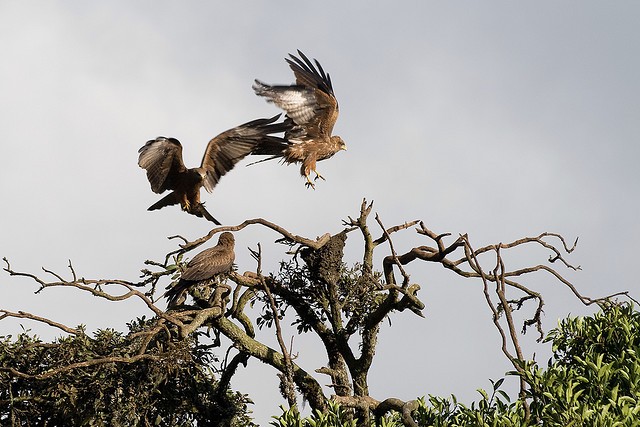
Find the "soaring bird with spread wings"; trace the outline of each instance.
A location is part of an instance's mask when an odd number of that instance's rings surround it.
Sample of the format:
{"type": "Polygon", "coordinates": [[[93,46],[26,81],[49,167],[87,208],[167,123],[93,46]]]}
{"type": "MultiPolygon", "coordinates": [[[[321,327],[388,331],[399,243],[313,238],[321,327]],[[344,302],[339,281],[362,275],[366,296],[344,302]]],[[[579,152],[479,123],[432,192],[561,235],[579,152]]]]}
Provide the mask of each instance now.
{"type": "Polygon", "coordinates": [[[168,304],[169,308],[182,304],[186,298],[186,292],[193,287],[199,284],[204,284],[209,285],[218,276],[231,271],[235,257],[234,249],[235,241],[233,234],[229,232],[223,232],[220,236],[217,245],[198,253],[187,265],[186,269],[184,270],[178,283],[168,290],[164,295],[168,300],[168,304]]]}
{"type": "Polygon", "coordinates": [[[176,138],[159,137],[146,143],[139,151],[138,165],[145,170],[153,192],[160,194],[167,190],[173,191],[147,209],[154,210],[171,205],[180,204],[183,210],[189,213],[221,225],[204,207],[200,200],[200,189],[203,185],[208,192],[212,192],[219,180],[241,160],[249,154],[260,144],[273,145],[287,143],[284,139],[271,135],[291,128],[290,124],[275,123],[280,115],[267,119],[257,119],[226,131],[210,140],[205,151],[200,168],[186,168],[182,156],[182,146],[176,138]]]}
{"type": "Polygon", "coordinates": [[[329,74],[325,73],[319,62],[314,59],[315,65],[298,49],[299,58],[291,54],[286,59],[296,78],[296,85],[268,85],[256,79],[253,88],[256,94],[265,98],[285,111],[292,128],[286,132],[285,137],[288,141],[267,141],[257,145],[251,154],[272,156],[268,160],[281,157],[286,164],[301,163],[300,174],[306,178],[306,186],[315,188],[314,182],[310,178],[310,173],[315,172],[315,181],[319,178],[324,179],[316,170],[316,162],[330,158],[340,150],[346,150],[346,145],[340,136],[332,136],[332,131],[338,117],[338,103],[335,97],[329,74]]]}

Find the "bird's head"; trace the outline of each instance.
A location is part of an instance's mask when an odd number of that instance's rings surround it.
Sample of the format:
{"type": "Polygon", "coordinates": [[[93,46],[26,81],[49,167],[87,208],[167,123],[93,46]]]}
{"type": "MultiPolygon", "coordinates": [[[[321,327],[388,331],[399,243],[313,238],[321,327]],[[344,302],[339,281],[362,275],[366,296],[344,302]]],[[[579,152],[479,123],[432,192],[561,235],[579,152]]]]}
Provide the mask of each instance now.
{"type": "Polygon", "coordinates": [[[206,168],[200,167],[196,168],[193,168],[192,171],[196,172],[202,181],[206,184],[207,172],[206,168]]]}
{"type": "Polygon", "coordinates": [[[235,239],[232,233],[228,232],[224,232],[219,236],[218,245],[220,245],[233,246],[235,243],[235,239]]]}
{"type": "Polygon", "coordinates": [[[346,144],[340,136],[332,136],[331,139],[332,142],[337,149],[336,151],[345,150],[347,150],[347,148],[346,144]]]}

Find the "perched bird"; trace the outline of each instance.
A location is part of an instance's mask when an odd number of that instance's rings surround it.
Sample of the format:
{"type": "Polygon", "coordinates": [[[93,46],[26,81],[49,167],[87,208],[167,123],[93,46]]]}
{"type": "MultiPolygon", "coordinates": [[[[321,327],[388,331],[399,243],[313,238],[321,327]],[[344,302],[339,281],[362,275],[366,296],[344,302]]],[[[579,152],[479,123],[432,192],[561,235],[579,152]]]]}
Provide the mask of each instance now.
{"type": "Polygon", "coordinates": [[[221,274],[227,273],[231,271],[235,256],[234,250],[235,240],[233,234],[229,232],[223,232],[220,236],[217,245],[211,248],[205,250],[195,255],[184,270],[178,283],[167,291],[164,295],[167,299],[169,308],[182,304],[186,297],[185,293],[190,289],[198,284],[207,284],[221,274]]]}
{"type": "Polygon", "coordinates": [[[275,123],[280,115],[267,119],[257,119],[226,131],[210,140],[205,151],[200,168],[185,168],[182,156],[182,146],[176,138],[159,137],[146,143],[139,151],[138,165],[145,170],[153,192],[160,194],[167,190],[173,191],[147,209],[154,210],[179,203],[183,210],[189,213],[221,225],[204,207],[200,200],[200,189],[202,185],[210,193],[223,176],[261,143],[269,145],[287,143],[284,139],[270,134],[287,131],[291,126],[282,122],[275,123]]]}
{"type": "Polygon", "coordinates": [[[253,88],[256,94],[275,104],[286,112],[288,123],[292,126],[285,134],[286,141],[264,141],[257,145],[252,154],[273,156],[262,161],[281,157],[286,164],[301,163],[300,174],[306,178],[306,186],[316,188],[309,175],[312,171],[316,174],[314,181],[319,178],[324,179],[316,170],[316,162],[331,157],[340,150],[346,150],[346,145],[340,136],[332,136],[332,131],[338,116],[338,103],[335,97],[329,74],[325,73],[318,61],[314,59],[316,66],[298,49],[299,58],[291,54],[286,59],[296,78],[296,85],[268,85],[256,79],[253,88]]]}

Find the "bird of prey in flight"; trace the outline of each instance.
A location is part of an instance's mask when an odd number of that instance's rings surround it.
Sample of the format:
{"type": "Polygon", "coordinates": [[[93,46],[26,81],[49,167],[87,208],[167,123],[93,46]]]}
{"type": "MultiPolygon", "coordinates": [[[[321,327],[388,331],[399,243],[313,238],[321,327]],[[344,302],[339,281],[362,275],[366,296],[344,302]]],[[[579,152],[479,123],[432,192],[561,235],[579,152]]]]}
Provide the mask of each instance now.
{"type": "Polygon", "coordinates": [[[267,141],[256,146],[252,153],[258,155],[271,155],[266,160],[281,158],[284,163],[301,163],[300,174],[306,178],[306,186],[316,188],[309,174],[315,172],[314,182],[319,178],[324,179],[316,170],[316,162],[330,158],[340,150],[346,150],[346,145],[340,136],[332,136],[332,131],[338,116],[338,103],[335,97],[329,73],[325,73],[319,62],[314,59],[315,65],[298,49],[299,58],[291,54],[286,59],[296,78],[296,83],[292,85],[268,85],[256,79],[253,88],[256,94],[275,104],[286,112],[287,118],[284,122],[289,122],[292,126],[285,134],[286,141],[267,141]]]}
{"type": "Polygon", "coordinates": [[[267,119],[257,119],[228,130],[211,139],[206,148],[200,167],[188,168],[184,165],[182,155],[182,146],[176,138],[159,137],[146,143],[139,151],[138,165],[145,170],[153,192],[160,194],[171,189],[169,194],[148,208],[148,210],[155,210],[171,205],[180,204],[183,210],[189,213],[221,225],[206,209],[200,199],[200,189],[202,185],[210,193],[223,176],[260,144],[273,145],[287,143],[284,139],[271,135],[289,129],[290,125],[281,122],[275,123],[280,115],[267,119]]]}
{"type": "Polygon", "coordinates": [[[233,234],[229,232],[223,232],[220,236],[217,245],[211,248],[204,250],[193,257],[182,274],[178,283],[168,290],[164,295],[167,299],[169,308],[182,304],[186,298],[186,292],[193,287],[199,284],[210,284],[217,276],[231,271],[235,257],[234,249],[235,241],[233,234]]]}

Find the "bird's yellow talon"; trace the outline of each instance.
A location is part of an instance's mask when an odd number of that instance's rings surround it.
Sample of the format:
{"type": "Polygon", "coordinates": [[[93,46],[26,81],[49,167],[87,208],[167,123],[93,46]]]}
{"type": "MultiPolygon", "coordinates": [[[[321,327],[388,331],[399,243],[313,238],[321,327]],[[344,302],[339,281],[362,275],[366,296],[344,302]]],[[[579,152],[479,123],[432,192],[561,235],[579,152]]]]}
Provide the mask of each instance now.
{"type": "Polygon", "coordinates": [[[315,184],[310,180],[309,176],[306,176],[306,178],[307,182],[305,184],[307,188],[311,187],[311,188],[315,189],[315,184]]]}

